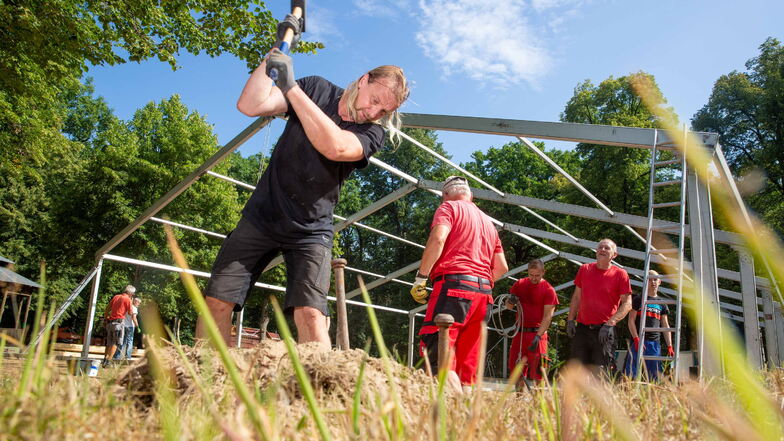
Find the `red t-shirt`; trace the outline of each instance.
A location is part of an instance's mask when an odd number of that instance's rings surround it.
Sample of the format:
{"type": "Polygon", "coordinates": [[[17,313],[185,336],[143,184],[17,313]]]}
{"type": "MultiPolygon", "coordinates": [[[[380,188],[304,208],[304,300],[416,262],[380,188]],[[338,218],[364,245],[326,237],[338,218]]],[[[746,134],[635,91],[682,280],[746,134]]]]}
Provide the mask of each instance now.
{"type": "Polygon", "coordinates": [[[452,200],[443,202],[437,210],[432,221],[431,228],[437,225],[445,225],[450,227],[450,231],[446,239],[442,253],[431,271],[430,278],[446,274],[462,274],[471,275],[487,279],[492,281],[493,258],[495,254],[503,252],[498,233],[488,216],[481,211],[474,203],[466,200],[452,200]]]}
{"type": "Polygon", "coordinates": [[[581,265],[574,282],[576,286],[580,287],[582,291],[578,314],[577,321],[586,325],[603,324],[616,312],[622,295],[631,294],[631,288],[627,271],[612,265],[606,270],[599,269],[595,263],[581,265]]]}
{"type": "Polygon", "coordinates": [[[118,294],[113,297],[110,301],[109,305],[110,309],[110,313],[108,319],[109,320],[123,319],[131,310],[132,303],[129,295],[123,294],[118,294]]]}
{"type": "Polygon", "coordinates": [[[559,303],[555,290],[546,280],[542,279],[538,284],[532,284],[529,278],[525,278],[517,281],[510,289],[510,293],[518,297],[523,311],[523,327],[531,328],[540,326],[543,316],[544,305],[558,305],[559,303]]]}

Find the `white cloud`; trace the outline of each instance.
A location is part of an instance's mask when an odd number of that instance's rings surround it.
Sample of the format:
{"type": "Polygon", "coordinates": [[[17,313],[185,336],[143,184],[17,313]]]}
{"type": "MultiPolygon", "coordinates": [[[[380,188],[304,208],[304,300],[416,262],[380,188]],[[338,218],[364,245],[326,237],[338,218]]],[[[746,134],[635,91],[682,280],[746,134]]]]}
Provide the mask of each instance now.
{"type": "Polygon", "coordinates": [[[406,11],[409,7],[410,0],[354,0],[353,4],[359,14],[375,17],[395,18],[399,16],[401,12],[406,11]]]}
{"type": "Polygon", "coordinates": [[[341,33],[337,24],[337,16],[331,9],[325,8],[313,7],[309,6],[307,11],[306,34],[305,38],[309,41],[318,41],[326,44],[344,40],[343,34],[341,33]]]}
{"type": "MultiPolygon", "coordinates": [[[[446,74],[460,72],[477,81],[493,83],[503,87],[524,82],[535,84],[551,67],[552,59],[526,14],[532,14],[532,9],[523,0],[510,0],[503,2],[492,0],[442,0],[428,1],[420,0],[420,28],[415,37],[426,55],[439,63],[446,74]]],[[[556,3],[560,0],[538,0],[544,2],[556,3]]]]}

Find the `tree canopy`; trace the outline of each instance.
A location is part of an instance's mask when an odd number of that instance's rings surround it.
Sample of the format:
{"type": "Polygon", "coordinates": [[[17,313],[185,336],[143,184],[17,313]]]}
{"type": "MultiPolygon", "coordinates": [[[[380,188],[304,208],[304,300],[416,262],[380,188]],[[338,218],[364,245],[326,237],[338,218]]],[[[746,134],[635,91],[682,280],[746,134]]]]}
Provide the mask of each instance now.
{"type": "Polygon", "coordinates": [[[720,77],[715,83],[707,104],[694,115],[692,123],[695,130],[719,132],[721,146],[735,175],[742,180],[742,187],[748,194],[748,201],[779,234],[784,234],[784,47],[776,38],[769,38],[759,46],[760,54],[746,62],[746,72],[734,71],[720,77]]]}

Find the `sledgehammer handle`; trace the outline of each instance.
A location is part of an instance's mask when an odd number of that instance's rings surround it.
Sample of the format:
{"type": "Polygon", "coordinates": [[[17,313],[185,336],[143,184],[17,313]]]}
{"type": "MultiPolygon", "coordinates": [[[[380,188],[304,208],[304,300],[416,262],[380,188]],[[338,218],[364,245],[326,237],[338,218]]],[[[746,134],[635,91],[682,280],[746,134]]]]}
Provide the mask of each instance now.
{"type": "Polygon", "coordinates": [[[438,366],[439,370],[444,369],[450,369],[446,364],[449,357],[449,331],[454,322],[454,317],[450,314],[441,313],[436,315],[434,319],[435,324],[439,327],[438,344],[438,366]]]}
{"type": "MultiPolygon", "coordinates": [[[[285,31],[283,39],[280,45],[279,50],[284,53],[288,54],[290,49],[290,45],[294,35],[294,31],[289,28],[285,31]]],[[[291,14],[299,19],[303,16],[303,8],[299,6],[293,6],[291,14]]],[[[278,77],[277,69],[272,68],[270,71],[269,77],[274,81],[277,81],[278,77]]]]}

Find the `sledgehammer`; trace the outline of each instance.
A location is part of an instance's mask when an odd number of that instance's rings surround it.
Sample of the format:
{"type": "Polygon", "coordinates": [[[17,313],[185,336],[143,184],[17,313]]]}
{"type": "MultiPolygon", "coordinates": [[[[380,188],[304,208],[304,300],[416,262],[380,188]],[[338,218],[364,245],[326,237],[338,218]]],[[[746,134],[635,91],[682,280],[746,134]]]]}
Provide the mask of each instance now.
{"type": "Polygon", "coordinates": [[[449,359],[449,330],[454,323],[453,315],[442,313],[435,316],[434,321],[439,329],[438,342],[438,366],[439,370],[444,369],[450,369],[446,364],[449,359]]]}
{"type": "MultiPolygon", "coordinates": [[[[291,14],[298,19],[301,19],[301,32],[305,33],[305,26],[306,18],[305,20],[306,0],[291,0],[291,14]]],[[[281,43],[279,47],[279,50],[284,53],[289,53],[291,42],[294,36],[294,31],[289,27],[285,32],[281,43]]],[[[271,69],[269,76],[273,81],[277,81],[278,75],[277,69],[271,69]]]]}

